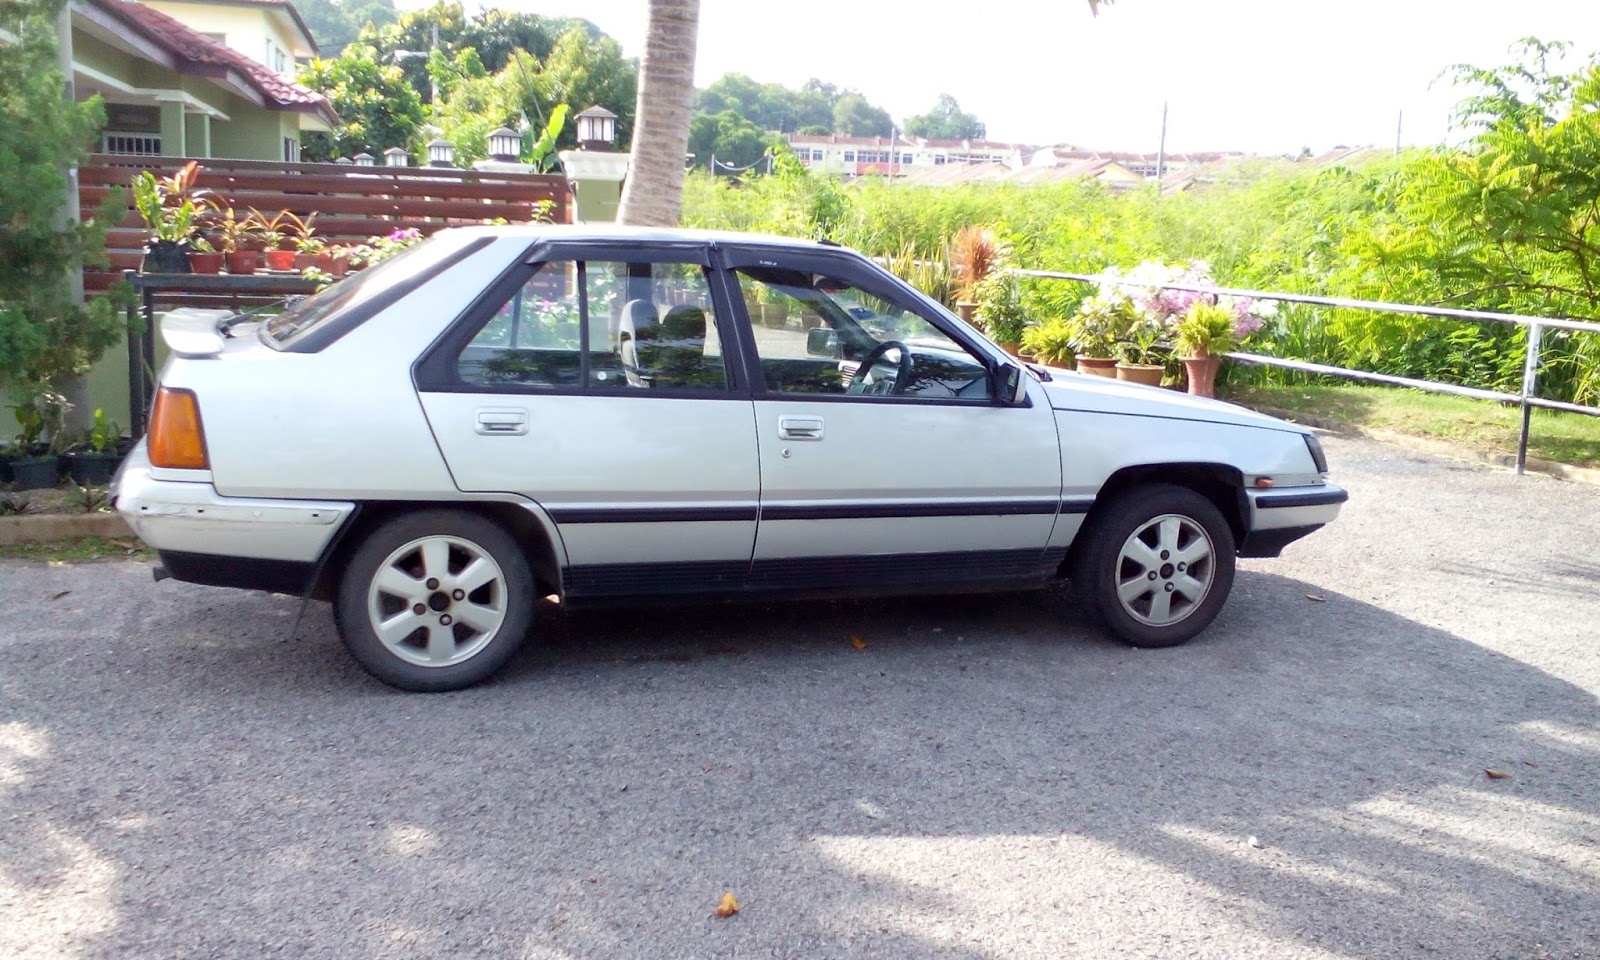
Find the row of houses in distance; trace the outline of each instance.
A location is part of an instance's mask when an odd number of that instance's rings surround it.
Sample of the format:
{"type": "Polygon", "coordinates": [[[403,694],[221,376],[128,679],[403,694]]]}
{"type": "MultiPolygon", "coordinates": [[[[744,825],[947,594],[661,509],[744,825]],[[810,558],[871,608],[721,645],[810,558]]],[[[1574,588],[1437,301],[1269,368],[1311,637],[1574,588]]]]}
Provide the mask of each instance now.
{"type": "Polygon", "coordinates": [[[1262,166],[1286,163],[1320,165],[1346,161],[1373,148],[1339,147],[1320,155],[1295,158],[1254,156],[1238,151],[1151,153],[1085,150],[1070,145],[1043,147],[987,140],[931,140],[898,134],[893,138],[832,135],[788,135],[787,142],[802,164],[813,170],[846,177],[879,176],[914,185],[949,186],[975,182],[1046,183],[1064,180],[1095,180],[1112,189],[1126,189],[1159,181],[1163,191],[1179,191],[1203,184],[1247,180],[1262,166]]]}

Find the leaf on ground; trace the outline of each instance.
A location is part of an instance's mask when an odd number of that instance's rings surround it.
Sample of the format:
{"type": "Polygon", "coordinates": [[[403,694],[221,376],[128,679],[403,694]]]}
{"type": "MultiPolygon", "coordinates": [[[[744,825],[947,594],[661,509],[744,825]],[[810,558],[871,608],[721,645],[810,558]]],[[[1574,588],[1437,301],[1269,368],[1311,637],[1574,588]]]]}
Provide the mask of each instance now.
{"type": "Polygon", "coordinates": [[[1526,759],[1522,762],[1526,765],[1535,768],[1539,766],[1536,762],[1526,759]]]}
{"type": "Polygon", "coordinates": [[[1485,774],[1488,779],[1505,779],[1510,778],[1510,774],[1496,769],[1485,769],[1485,774]]]}
{"type": "Polygon", "coordinates": [[[59,600],[70,594],[72,592],[70,589],[61,591],[53,595],[50,599],[53,600],[59,600]]]}
{"type": "Polygon", "coordinates": [[[715,911],[715,915],[720,918],[728,918],[739,912],[740,908],[739,903],[731,891],[723,895],[715,911]]]}
{"type": "Polygon", "coordinates": [[[851,644],[858,650],[863,650],[867,648],[868,644],[858,636],[852,634],[849,637],[851,644]]]}
{"type": "Polygon", "coordinates": [[[1306,594],[1306,599],[1317,602],[1326,602],[1325,597],[1313,594],[1306,594]]]}

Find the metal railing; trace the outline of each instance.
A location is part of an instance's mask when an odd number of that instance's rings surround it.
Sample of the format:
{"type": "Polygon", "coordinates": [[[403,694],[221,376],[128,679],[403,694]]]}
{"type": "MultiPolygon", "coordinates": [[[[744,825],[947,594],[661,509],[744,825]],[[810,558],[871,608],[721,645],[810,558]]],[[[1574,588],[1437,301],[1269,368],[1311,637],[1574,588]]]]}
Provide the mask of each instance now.
{"type": "Polygon", "coordinates": [[[1541,358],[1543,333],[1547,328],[1600,334],[1600,323],[1568,319],[1535,317],[1507,313],[1256,290],[1241,288],[1149,283],[1130,280],[1112,280],[1096,275],[1054,271],[1014,269],[1015,275],[1149,289],[1156,288],[1269,301],[1516,325],[1528,328],[1521,390],[1516,394],[1243,352],[1230,352],[1225,356],[1240,363],[1281,368],[1305,373],[1367,381],[1520,406],[1521,422],[1515,473],[1525,474],[1532,410],[1536,407],[1600,418],[1600,408],[1542,398],[1535,395],[1541,358]]]}

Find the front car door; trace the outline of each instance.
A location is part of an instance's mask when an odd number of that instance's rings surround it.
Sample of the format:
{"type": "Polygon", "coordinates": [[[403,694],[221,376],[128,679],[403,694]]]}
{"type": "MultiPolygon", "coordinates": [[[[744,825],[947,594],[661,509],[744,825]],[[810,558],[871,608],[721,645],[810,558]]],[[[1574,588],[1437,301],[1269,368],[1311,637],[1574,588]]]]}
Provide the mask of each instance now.
{"type": "Polygon", "coordinates": [[[997,402],[989,383],[998,361],[954,322],[895,279],[853,256],[822,251],[797,254],[752,247],[723,250],[730,286],[743,302],[731,305],[750,319],[747,360],[753,382],[762,489],[751,585],[759,587],[856,587],[870,591],[937,584],[1033,582],[1054,571],[1063,551],[1046,549],[1061,502],[1061,466],[1054,415],[1033,383],[1026,405],[997,402]]]}
{"type": "Polygon", "coordinates": [[[457,485],[465,492],[514,492],[538,502],[554,522],[567,553],[566,588],[569,595],[660,595],[742,583],[750,561],[757,519],[759,470],[751,401],[739,366],[720,348],[729,319],[714,307],[705,245],[596,245],[568,242],[537,246],[526,262],[497,284],[417,365],[417,382],[423,406],[457,485]]]}

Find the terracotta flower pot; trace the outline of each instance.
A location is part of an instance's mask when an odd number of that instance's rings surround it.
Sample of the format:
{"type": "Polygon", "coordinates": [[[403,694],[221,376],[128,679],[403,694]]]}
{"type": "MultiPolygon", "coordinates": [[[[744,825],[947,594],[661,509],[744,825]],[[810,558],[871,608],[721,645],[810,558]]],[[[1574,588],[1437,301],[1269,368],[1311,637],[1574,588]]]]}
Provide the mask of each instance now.
{"type": "Polygon", "coordinates": [[[1222,356],[1203,354],[1193,357],[1183,358],[1187,376],[1187,392],[1192,395],[1209,398],[1215,398],[1215,380],[1220,367],[1222,356]]]}
{"type": "Polygon", "coordinates": [[[1160,386],[1162,377],[1163,369],[1162,365],[1148,364],[1134,364],[1119,362],[1115,366],[1117,379],[1152,386],[1160,386]]]}
{"type": "Polygon", "coordinates": [[[224,257],[221,253],[191,251],[188,255],[191,271],[196,274],[217,274],[221,272],[224,257]]]}
{"type": "Polygon", "coordinates": [[[1078,356],[1075,361],[1077,372],[1114,379],[1117,375],[1117,360],[1110,358],[1078,356]]]}
{"type": "Polygon", "coordinates": [[[957,315],[965,322],[970,324],[974,323],[975,312],[977,305],[976,303],[962,301],[955,304],[957,315]]]}
{"type": "Polygon", "coordinates": [[[269,250],[264,253],[268,270],[289,271],[295,269],[295,262],[298,255],[294,250],[269,250]]]}
{"type": "Polygon", "coordinates": [[[226,269],[230,274],[239,275],[250,275],[256,272],[259,256],[259,251],[251,250],[238,250],[225,255],[226,269]]]}
{"type": "Polygon", "coordinates": [[[1015,358],[1020,358],[1020,342],[1003,341],[996,344],[1006,353],[1015,358]]]}
{"type": "Polygon", "coordinates": [[[330,275],[336,278],[342,278],[349,272],[350,266],[350,260],[348,256],[335,256],[331,258],[329,270],[330,275]]]}

